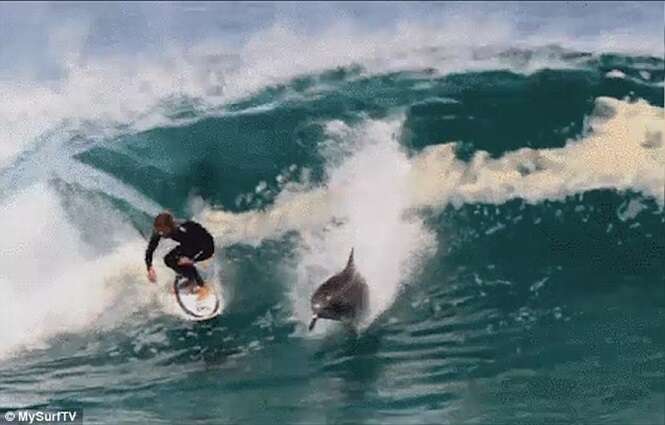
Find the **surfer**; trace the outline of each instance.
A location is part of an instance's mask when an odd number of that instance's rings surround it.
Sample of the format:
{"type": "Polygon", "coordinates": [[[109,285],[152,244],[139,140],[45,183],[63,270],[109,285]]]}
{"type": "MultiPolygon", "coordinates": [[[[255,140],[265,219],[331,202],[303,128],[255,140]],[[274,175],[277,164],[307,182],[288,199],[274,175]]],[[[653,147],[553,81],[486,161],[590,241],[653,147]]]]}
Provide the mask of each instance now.
{"type": "Polygon", "coordinates": [[[151,237],[145,255],[145,261],[148,272],[148,278],[152,283],[156,282],[156,272],[152,265],[153,254],[161,238],[168,238],[181,243],[169,252],[164,258],[164,263],[178,274],[186,277],[193,293],[197,293],[200,289],[204,289],[200,295],[205,296],[205,284],[194,264],[209,258],[214,254],[214,244],[213,237],[203,226],[193,221],[177,222],[169,212],[163,212],[156,216],[151,237]]]}

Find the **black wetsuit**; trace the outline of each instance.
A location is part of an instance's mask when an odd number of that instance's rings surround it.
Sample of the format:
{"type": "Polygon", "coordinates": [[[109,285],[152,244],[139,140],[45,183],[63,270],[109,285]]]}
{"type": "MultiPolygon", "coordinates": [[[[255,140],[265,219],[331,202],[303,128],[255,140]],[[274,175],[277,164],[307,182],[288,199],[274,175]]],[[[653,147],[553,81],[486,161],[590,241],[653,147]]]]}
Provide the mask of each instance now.
{"type": "MultiPolygon", "coordinates": [[[[191,221],[187,221],[182,223],[177,224],[175,230],[165,237],[181,243],[168,253],[164,258],[165,264],[177,273],[182,275],[202,286],[204,283],[197,270],[193,265],[178,265],[178,260],[182,257],[187,257],[195,262],[202,261],[211,257],[214,252],[214,242],[212,237],[209,232],[198,223],[191,221]]],[[[153,254],[162,236],[154,232],[150,239],[145,255],[145,262],[148,269],[151,267],[152,263],[153,254]]]]}

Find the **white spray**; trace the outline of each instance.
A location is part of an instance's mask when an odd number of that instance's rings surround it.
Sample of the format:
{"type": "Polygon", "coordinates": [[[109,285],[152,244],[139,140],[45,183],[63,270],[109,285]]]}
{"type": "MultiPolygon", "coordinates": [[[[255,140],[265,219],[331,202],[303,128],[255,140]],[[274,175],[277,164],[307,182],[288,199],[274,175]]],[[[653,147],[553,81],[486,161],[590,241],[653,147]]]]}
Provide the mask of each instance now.
{"type": "MultiPolygon", "coordinates": [[[[80,239],[78,231],[71,225],[56,196],[47,186],[38,183],[5,201],[0,210],[0,221],[7,230],[0,241],[0,287],[3,293],[3,305],[0,309],[0,359],[21,350],[46,346],[57,334],[78,332],[104,325],[98,321],[107,313],[112,315],[111,322],[116,323],[118,313],[127,314],[151,299],[145,285],[134,285],[144,274],[141,265],[142,244],[135,242],[122,245],[106,256],[96,257],[80,239]],[[118,306],[120,310],[109,311],[124,293],[128,297],[118,306]]],[[[107,237],[112,229],[100,229],[100,237],[107,237]]]]}

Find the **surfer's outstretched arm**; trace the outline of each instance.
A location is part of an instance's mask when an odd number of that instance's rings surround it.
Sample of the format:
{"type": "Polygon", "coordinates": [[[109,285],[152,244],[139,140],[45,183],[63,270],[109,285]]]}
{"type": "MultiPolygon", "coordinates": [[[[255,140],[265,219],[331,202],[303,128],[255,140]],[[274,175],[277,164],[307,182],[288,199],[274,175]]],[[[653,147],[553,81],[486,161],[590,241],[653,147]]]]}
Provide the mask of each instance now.
{"type": "Polygon", "coordinates": [[[152,267],[153,254],[161,238],[160,234],[153,233],[149,241],[148,246],[145,253],[145,264],[148,269],[152,267]]]}
{"type": "Polygon", "coordinates": [[[148,244],[145,254],[145,261],[146,267],[148,271],[148,279],[152,282],[156,282],[156,274],[152,266],[153,254],[158,244],[161,237],[158,233],[153,233],[148,244]]]}

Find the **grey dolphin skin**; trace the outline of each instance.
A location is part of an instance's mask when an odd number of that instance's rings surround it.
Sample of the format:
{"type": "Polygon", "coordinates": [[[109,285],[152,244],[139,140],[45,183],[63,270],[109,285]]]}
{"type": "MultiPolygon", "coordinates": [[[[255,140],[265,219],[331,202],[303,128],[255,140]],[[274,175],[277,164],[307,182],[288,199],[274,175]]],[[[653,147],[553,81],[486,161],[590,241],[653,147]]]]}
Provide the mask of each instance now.
{"type": "Polygon", "coordinates": [[[328,279],[316,290],[311,299],[311,307],[313,314],[309,327],[310,332],[314,327],[318,318],[333,320],[357,322],[366,311],[368,300],[368,287],[365,280],[357,271],[354,264],[354,252],[352,248],[346,267],[344,270],[328,279]]]}

